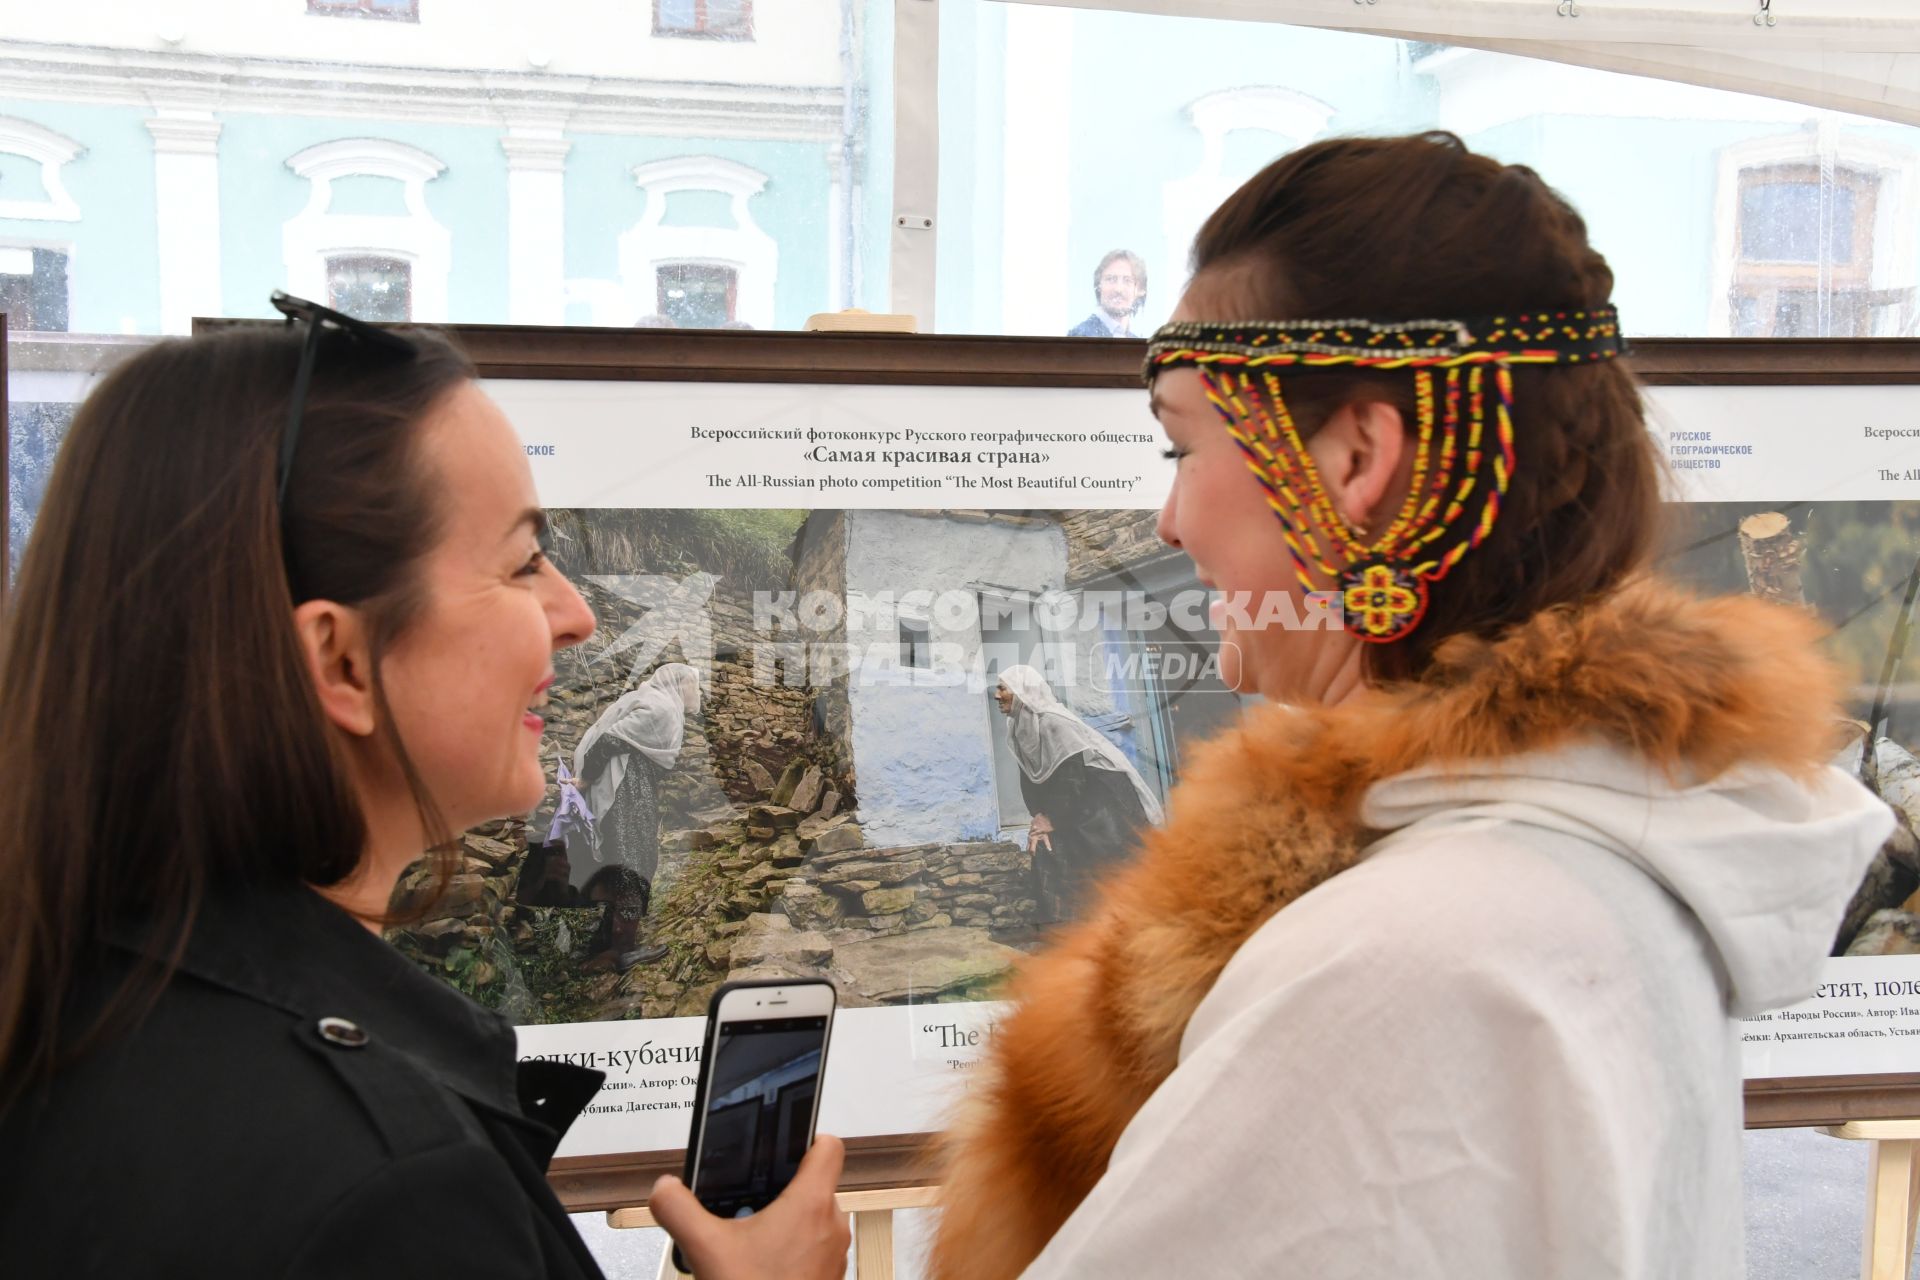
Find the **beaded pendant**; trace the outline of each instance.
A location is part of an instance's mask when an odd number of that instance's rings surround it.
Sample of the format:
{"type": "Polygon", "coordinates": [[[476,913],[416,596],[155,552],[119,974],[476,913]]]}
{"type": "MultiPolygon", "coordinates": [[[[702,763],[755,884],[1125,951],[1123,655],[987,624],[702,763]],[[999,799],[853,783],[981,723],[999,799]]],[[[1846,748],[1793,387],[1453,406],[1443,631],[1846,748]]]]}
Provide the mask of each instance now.
{"type": "Polygon", "coordinates": [[[1597,363],[1623,354],[1616,313],[1611,307],[1460,320],[1419,320],[1387,323],[1364,320],[1295,321],[1254,324],[1169,323],[1151,338],[1145,370],[1147,383],[1168,367],[1194,367],[1280,522],[1296,575],[1307,591],[1317,590],[1313,569],[1335,582],[1346,630],[1368,642],[1391,643],[1410,633],[1426,614],[1430,584],[1441,580],[1492,531],[1515,468],[1512,365],[1597,363]],[[1408,370],[1414,378],[1416,417],[1411,483],[1393,520],[1373,538],[1349,525],[1332,502],[1286,404],[1279,369],[1290,378],[1322,369],[1408,370]]]}

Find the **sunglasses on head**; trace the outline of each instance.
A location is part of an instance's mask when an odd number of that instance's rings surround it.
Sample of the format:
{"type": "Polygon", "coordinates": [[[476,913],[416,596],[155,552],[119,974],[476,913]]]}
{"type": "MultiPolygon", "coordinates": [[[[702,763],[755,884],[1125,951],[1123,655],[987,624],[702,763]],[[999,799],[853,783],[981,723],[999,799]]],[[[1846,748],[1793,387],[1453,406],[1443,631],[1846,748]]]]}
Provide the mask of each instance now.
{"type": "Polygon", "coordinates": [[[270,296],[271,305],[285,317],[288,326],[304,322],[308,327],[298,367],[279,453],[276,488],[277,502],[284,504],[312,376],[324,334],[330,330],[341,334],[368,352],[411,361],[418,353],[414,344],[401,334],[381,328],[319,304],[275,290],[270,296]]]}

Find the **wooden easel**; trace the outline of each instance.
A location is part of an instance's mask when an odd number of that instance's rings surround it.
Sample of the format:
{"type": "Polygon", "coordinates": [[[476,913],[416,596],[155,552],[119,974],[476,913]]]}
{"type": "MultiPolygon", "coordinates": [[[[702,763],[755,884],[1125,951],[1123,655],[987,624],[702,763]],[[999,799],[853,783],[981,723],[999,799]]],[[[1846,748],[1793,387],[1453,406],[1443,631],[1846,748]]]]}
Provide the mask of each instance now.
{"type": "Polygon", "coordinates": [[[1868,1203],[1863,1246],[1863,1280],[1907,1280],[1916,1242],[1916,1221],[1920,1213],[1920,1119],[1856,1121],[1820,1129],[1831,1137],[1871,1142],[1868,1203]]]}
{"type": "MultiPolygon", "coordinates": [[[[839,1209],[852,1214],[856,1280],[894,1280],[893,1211],[933,1207],[938,1201],[939,1188],[931,1184],[902,1187],[839,1192],[835,1198],[839,1209]]],[[[607,1211],[607,1222],[612,1228],[636,1228],[657,1226],[648,1207],[635,1207],[607,1211]]],[[[684,1275],[673,1266],[671,1249],[664,1251],[656,1280],[671,1280],[684,1275]]]]}

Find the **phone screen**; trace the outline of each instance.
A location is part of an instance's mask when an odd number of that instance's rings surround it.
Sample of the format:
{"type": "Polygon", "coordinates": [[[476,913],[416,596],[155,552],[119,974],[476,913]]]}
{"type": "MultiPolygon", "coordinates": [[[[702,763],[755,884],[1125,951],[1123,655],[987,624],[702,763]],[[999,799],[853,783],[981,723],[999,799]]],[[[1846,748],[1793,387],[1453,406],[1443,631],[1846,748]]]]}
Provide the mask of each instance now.
{"type": "Polygon", "coordinates": [[[772,1202],[794,1177],[810,1143],[827,1023],[825,1016],[732,1020],[718,1025],[709,1065],[698,1161],[693,1188],[700,1201],[719,1216],[743,1216],[772,1202]]]}

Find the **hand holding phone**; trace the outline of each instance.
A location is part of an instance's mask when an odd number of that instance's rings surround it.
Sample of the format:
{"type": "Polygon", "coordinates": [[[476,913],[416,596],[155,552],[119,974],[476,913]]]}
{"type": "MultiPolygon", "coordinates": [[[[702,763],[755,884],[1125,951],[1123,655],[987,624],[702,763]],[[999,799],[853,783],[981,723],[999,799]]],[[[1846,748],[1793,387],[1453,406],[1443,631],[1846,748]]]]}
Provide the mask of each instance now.
{"type": "Polygon", "coordinates": [[[747,1218],[772,1203],[795,1177],[812,1141],[835,1003],[834,987],[822,980],[772,980],[726,984],[716,993],[710,1006],[685,1168],[685,1184],[708,1212],[721,1218],[747,1218]]]}
{"type": "Polygon", "coordinates": [[[842,1280],[851,1238],[848,1215],[837,1208],[835,1194],[844,1161],[844,1146],[832,1135],[818,1135],[790,1186],[768,1208],[744,1220],[718,1218],[707,1211],[676,1176],[661,1177],[649,1201],[656,1221],[674,1237],[676,1266],[694,1271],[701,1280],[842,1280]]]}

